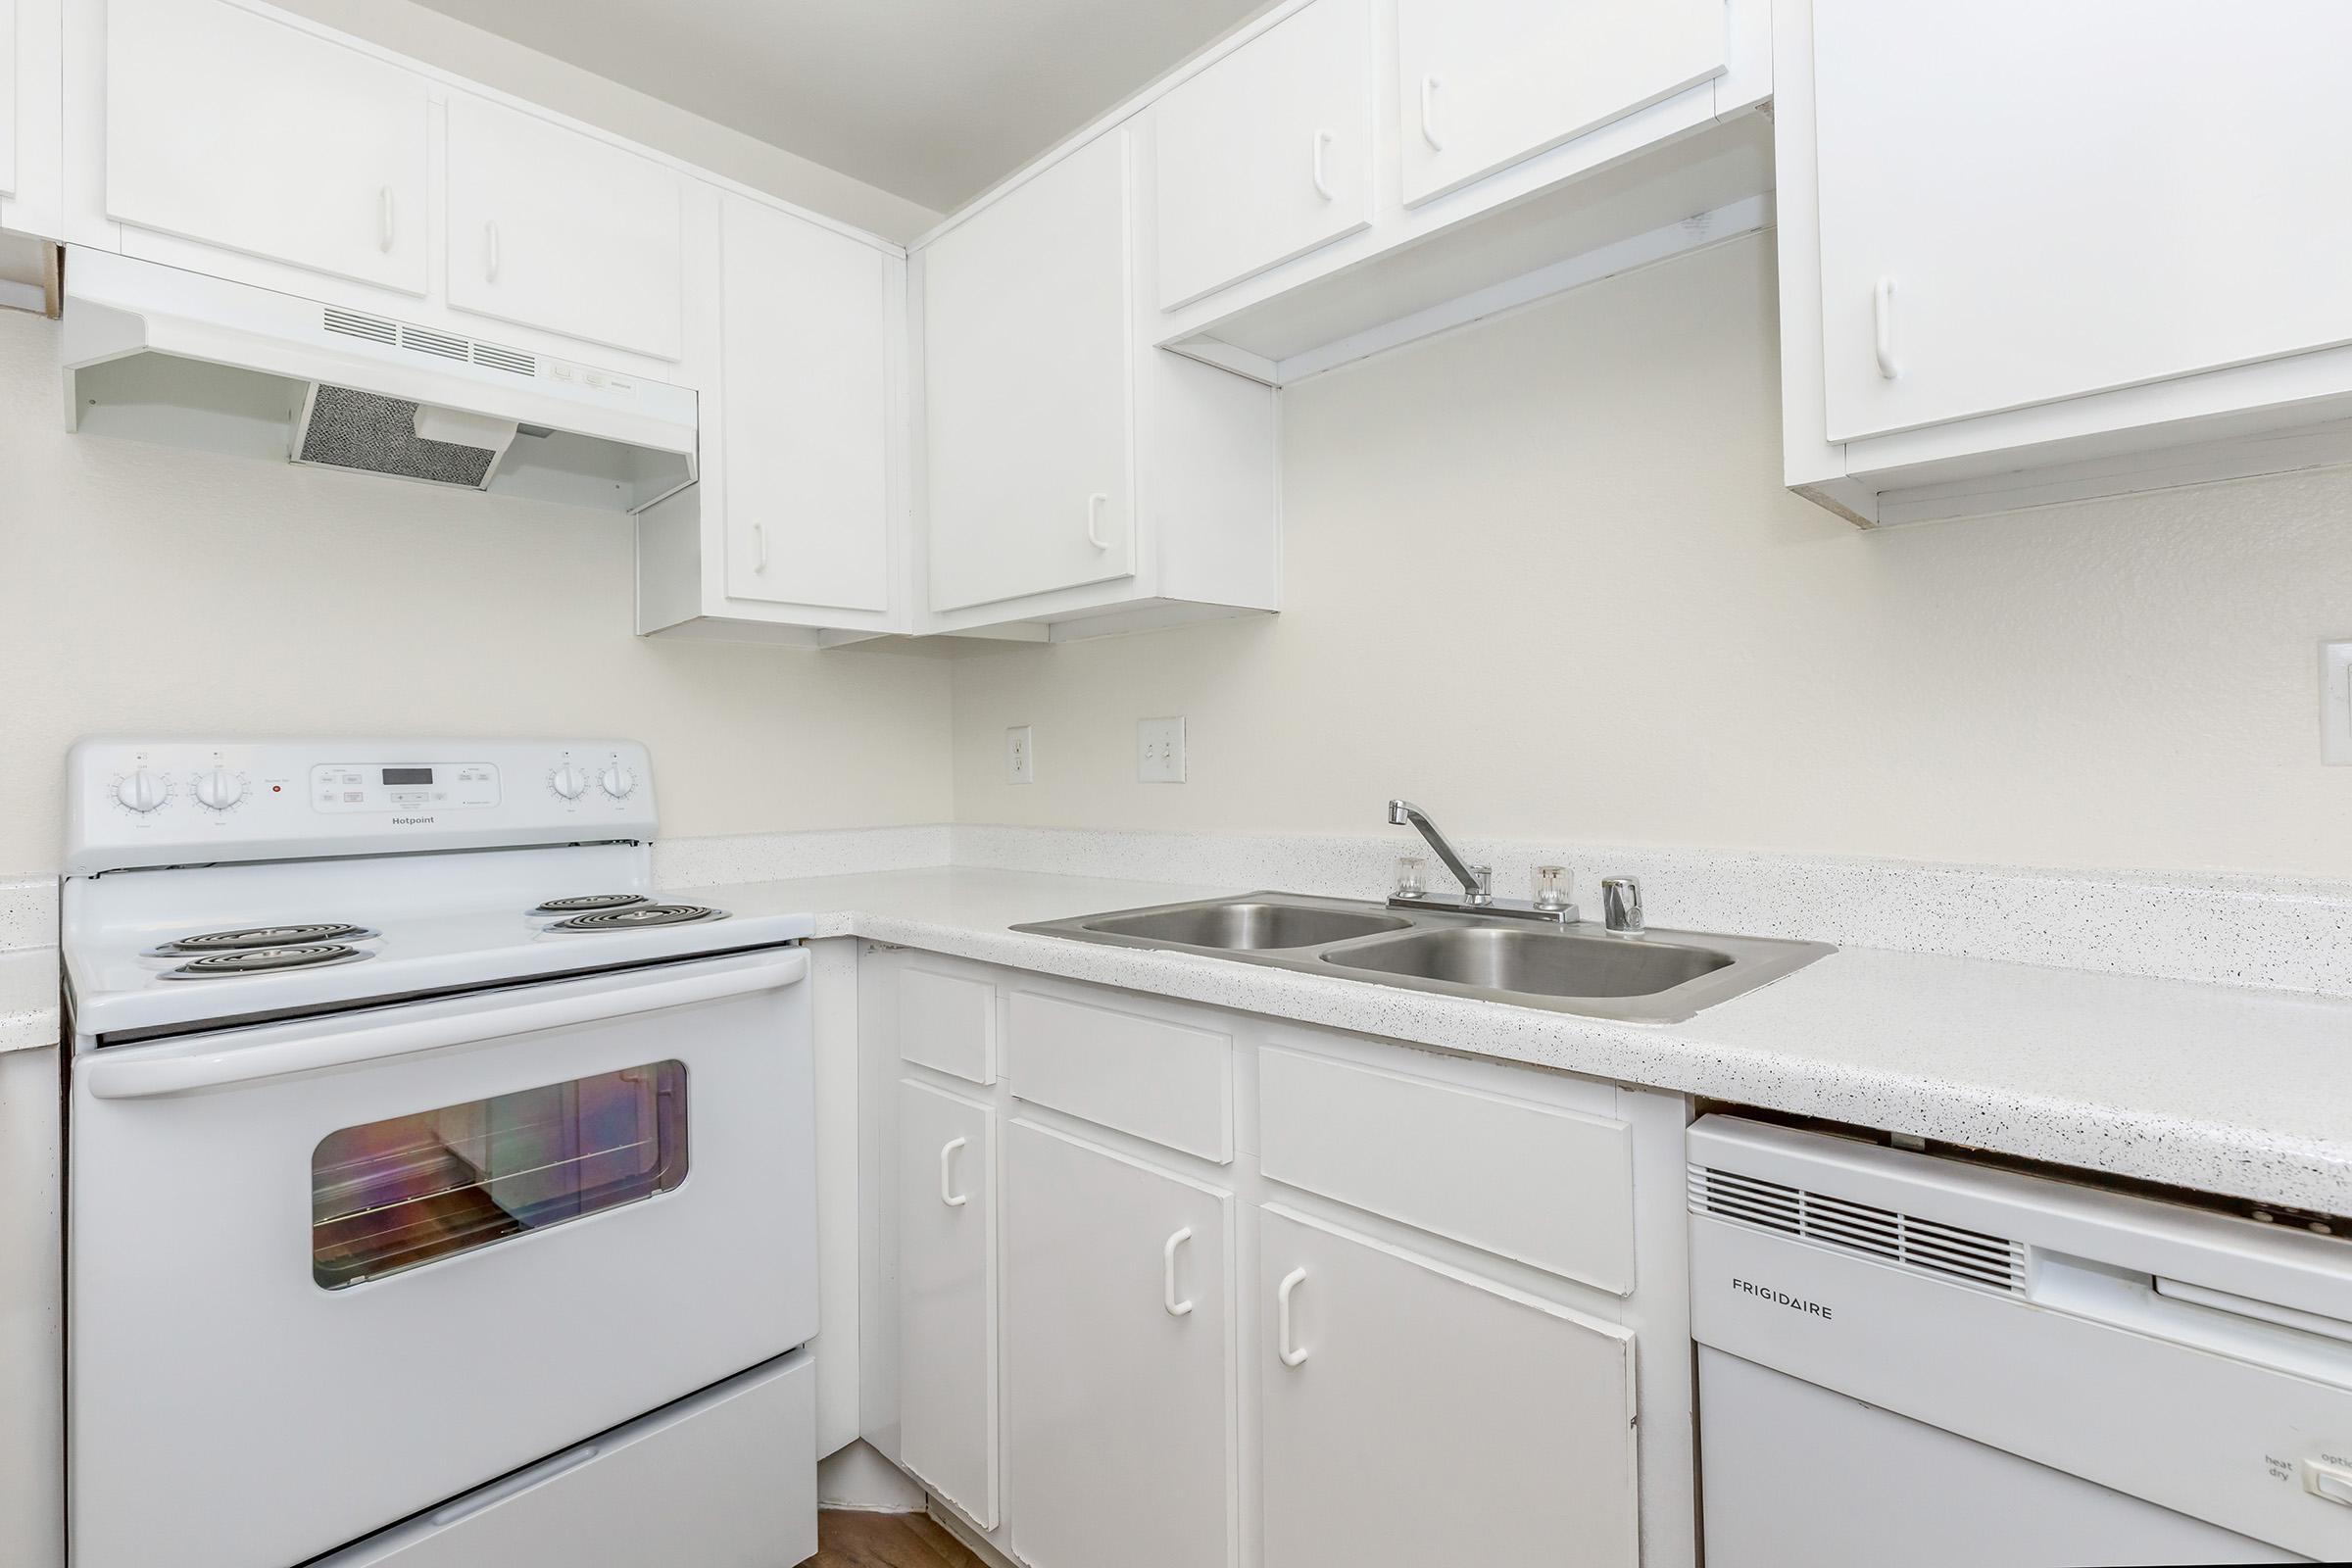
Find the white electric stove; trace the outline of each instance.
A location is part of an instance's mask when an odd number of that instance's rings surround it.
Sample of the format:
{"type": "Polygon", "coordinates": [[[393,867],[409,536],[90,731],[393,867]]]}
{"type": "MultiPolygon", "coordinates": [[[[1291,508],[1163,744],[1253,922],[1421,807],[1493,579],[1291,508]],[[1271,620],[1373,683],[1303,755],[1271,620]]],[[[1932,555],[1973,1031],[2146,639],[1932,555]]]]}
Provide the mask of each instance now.
{"type": "Polygon", "coordinates": [[[85,741],[72,753],[62,935],[73,1041],[69,1061],[69,1545],[74,1568],[285,1568],[312,1560],[416,1568],[485,1562],[528,1568],[674,1560],[763,1568],[813,1552],[813,1371],[801,1348],[816,1332],[808,919],[660,902],[651,893],[652,767],[632,743],[333,740],[85,741]]]}

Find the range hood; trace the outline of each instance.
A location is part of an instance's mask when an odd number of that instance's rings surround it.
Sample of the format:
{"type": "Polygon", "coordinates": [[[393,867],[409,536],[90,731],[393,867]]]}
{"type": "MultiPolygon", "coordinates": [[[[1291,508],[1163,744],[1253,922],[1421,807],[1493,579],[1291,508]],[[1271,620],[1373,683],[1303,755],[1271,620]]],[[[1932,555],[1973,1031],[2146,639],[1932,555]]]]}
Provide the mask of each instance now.
{"type": "Polygon", "coordinates": [[[333,467],[400,479],[634,514],[693,483],[697,473],[697,397],[691,390],[373,314],[336,307],[106,252],[67,249],[62,332],[69,429],[333,467]]]}

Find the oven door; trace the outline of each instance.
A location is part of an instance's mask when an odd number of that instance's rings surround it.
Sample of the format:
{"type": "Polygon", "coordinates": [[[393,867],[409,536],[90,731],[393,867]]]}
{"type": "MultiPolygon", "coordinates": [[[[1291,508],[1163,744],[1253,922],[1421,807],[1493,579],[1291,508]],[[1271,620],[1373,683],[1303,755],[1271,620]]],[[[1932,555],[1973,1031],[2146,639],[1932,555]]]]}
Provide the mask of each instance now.
{"type": "Polygon", "coordinates": [[[278,1568],[322,1552],[781,1353],[816,1333],[810,1030],[805,951],[780,949],[175,1041],[85,1051],[74,1059],[70,1105],[70,1552],[75,1568],[278,1568]]]}

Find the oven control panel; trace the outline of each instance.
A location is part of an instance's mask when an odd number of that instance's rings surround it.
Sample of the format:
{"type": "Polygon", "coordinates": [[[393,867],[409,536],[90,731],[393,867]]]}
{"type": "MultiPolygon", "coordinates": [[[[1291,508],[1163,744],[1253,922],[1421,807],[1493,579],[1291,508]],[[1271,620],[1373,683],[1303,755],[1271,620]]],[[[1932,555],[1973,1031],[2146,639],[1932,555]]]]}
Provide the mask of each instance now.
{"type": "Polygon", "coordinates": [[[609,841],[649,842],[657,829],[650,760],[642,745],[623,741],[363,740],[347,739],[85,739],[69,753],[67,875],[148,866],[609,841]]]}
{"type": "Polygon", "coordinates": [[[335,763],[313,766],[310,777],[310,800],[316,810],[334,812],[375,812],[414,809],[467,809],[497,807],[500,803],[500,771],[493,762],[335,763]]]}

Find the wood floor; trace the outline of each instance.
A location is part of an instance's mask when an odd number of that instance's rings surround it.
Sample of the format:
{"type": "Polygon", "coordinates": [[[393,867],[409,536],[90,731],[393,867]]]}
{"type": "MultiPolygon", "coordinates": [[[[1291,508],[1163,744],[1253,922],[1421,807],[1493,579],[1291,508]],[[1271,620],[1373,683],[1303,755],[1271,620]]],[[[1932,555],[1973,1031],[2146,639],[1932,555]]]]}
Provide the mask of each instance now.
{"type": "Polygon", "coordinates": [[[890,1514],[826,1510],[820,1514],[820,1551],[802,1568],[983,1568],[978,1559],[935,1522],[922,1514],[890,1514]]]}

